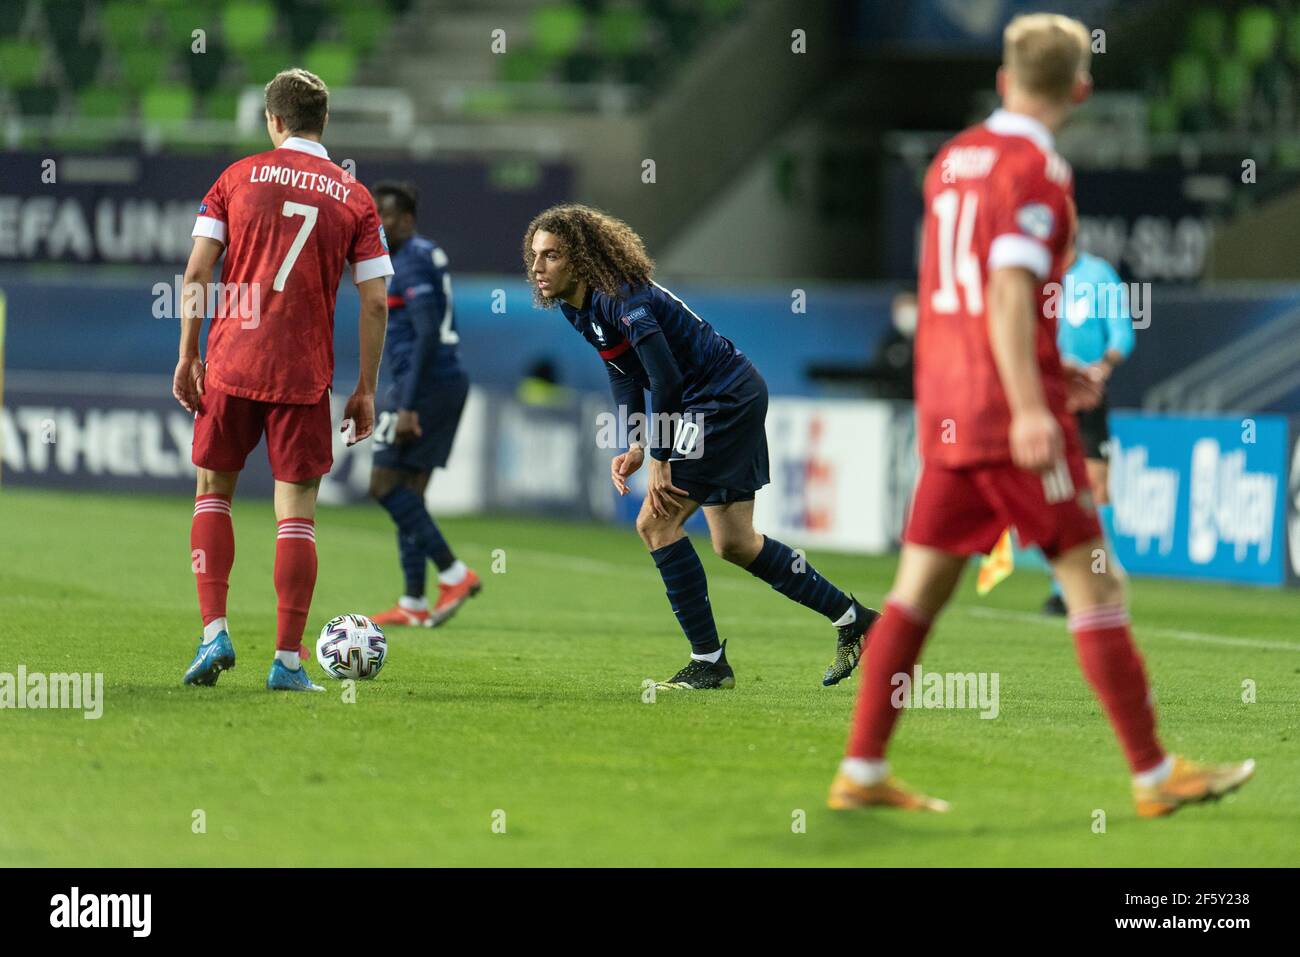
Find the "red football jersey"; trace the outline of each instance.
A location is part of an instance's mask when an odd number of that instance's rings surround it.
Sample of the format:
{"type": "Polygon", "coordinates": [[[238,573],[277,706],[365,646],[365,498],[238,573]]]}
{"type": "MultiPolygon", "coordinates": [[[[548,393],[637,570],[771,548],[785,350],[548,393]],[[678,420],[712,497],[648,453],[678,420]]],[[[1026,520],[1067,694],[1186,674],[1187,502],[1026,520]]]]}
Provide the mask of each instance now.
{"type": "Polygon", "coordinates": [[[330,161],[323,145],[291,136],[280,148],[242,159],[228,167],[205,196],[192,235],[213,238],[226,244],[221,286],[208,337],[206,385],[230,394],[264,402],[314,405],[334,379],[333,316],[337,290],[346,263],[351,264],[355,282],[392,275],[386,240],[369,190],[330,161]]]}
{"type": "Polygon", "coordinates": [[[1062,279],[1069,238],[1069,209],[1074,191],[1070,166],[1054,151],[1052,135],[1045,126],[1030,117],[998,110],[984,123],[964,131],[941,147],[927,173],[924,186],[925,211],[918,293],[918,323],[915,348],[915,384],[919,451],[924,461],[953,468],[1010,461],[1010,412],[990,345],[986,290],[991,270],[1006,267],[1026,267],[1039,279],[1036,354],[1048,405],[1058,418],[1066,422],[1066,387],[1056,343],[1056,321],[1044,306],[1051,291],[1047,286],[1062,279]]]}

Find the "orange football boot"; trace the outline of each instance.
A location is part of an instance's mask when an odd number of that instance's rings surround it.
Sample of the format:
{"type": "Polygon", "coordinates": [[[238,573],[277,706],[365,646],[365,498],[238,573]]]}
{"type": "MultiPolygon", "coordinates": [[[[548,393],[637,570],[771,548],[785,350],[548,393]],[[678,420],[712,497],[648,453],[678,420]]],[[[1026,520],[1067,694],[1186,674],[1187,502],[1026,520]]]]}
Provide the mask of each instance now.
{"type": "Polygon", "coordinates": [[[1201,765],[1174,754],[1174,765],[1168,777],[1158,785],[1142,786],[1134,784],[1133,793],[1138,815],[1142,817],[1156,817],[1170,814],[1182,806],[1207,800],[1214,800],[1239,788],[1252,778],[1255,768],[1255,761],[1251,759],[1236,763],[1212,765],[1201,765]]]}
{"type": "Polygon", "coordinates": [[[477,595],[482,589],[481,581],[474,571],[467,569],[465,576],[457,585],[439,585],[439,596],[431,614],[430,627],[438,627],[450,619],[468,599],[477,595]]]}
{"type": "Polygon", "coordinates": [[[388,610],[376,615],[370,616],[371,620],[382,627],[393,625],[432,627],[433,614],[429,609],[417,611],[407,610],[399,604],[388,610]]]}
{"type": "Polygon", "coordinates": [[[834,810],[846,810],[875,806],[893,807],[908,810],[943,813],[951,810],[948,802],[909,791],[901,782],[891,777],[878,784],[870,786],[860,785],[842,772],[838,772],[833,781],[827,803],[828,807],[834,810]]]}

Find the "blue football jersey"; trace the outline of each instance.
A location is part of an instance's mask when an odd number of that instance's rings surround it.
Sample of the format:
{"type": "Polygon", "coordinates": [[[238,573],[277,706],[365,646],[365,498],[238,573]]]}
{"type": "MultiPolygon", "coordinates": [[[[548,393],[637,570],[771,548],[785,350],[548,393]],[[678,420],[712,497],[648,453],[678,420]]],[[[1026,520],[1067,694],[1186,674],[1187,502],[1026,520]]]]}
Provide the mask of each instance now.
{"type": "Polygon", "coordinates": [[[458,375],[461,371],[448,256],[435,242],[414,234],[391,258],[394,274],[389,278],[388,291],[389,316],[384,351],[384,371],[391,376],[399,408],[415,408],[432,393],[440,379],[458,375]]]}
{"type": "Polygon", "coordinates": [[[656,282],[626,290],[616,297],[592,289],[582,309],[561,302],[560,307],[566,318],[599,353],[609,366],[633,378],[645,389],[651,388],[649,378],[634,349],[645,337],[660,332],[663,336],[682,375],[682,404],[688,408],[700,399],[724,394],[728,387],[753,367],[750,361],[730,340],[718,333],[671,292],[656,282]]]}

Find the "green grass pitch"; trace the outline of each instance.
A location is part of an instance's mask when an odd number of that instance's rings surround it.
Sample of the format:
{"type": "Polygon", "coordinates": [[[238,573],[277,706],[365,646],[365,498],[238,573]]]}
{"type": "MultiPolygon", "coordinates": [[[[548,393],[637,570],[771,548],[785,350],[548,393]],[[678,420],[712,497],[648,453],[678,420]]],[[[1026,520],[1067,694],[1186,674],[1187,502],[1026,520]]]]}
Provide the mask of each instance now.
{"type": "MultiPolygon", "coordinates": [[[[1136,631],[1155,685],[1166,745],[1196,758],[1259,760],[1257,778],[1236,796],[1153,822],[1134,817],[1121,752],[1078,670],[1064,624],[1030,615],[1044,597],[1045,577],[1021,570],[986,599],[976,598],[970,574],[922,656],[926,670],[999,673],[1000,715],[985,721],[973,710],[911,710],[902,717],[891,758],[901,778],[954,804],[946,817],[879,811],[842,815],[824,809],[826,790],[842,748],[857,685],[819,686],[834,643],[830,625],[697,545],[709,574],[714,610],[739,681],[735,691],[643,697],[641,681],[674,673],[688,655],[653,565],[631,529],[502,518],[445,520],[452,545],[485,577],[485,591],[443,630],[390,629],[390,660],[378,680],[359,683],[354,704],[311,663],[328,694],[272,695],[263,686],[273,647],[275,597],[271,581],[275,526],[268,501],[237,502],[230,615],[239,664],[211,690],[179,684],[200,630],[187,545],[192,502],[178,498],[72,495],[9,490],[0,495],[0,671],[103,672],[105,711],[97,722],[72,711],[0,710],[0,865],[836,865],[1300,865],[1300,649],[1294,593],[1140,579],[1131,586],[1136,631]],[[1256,702],[1242,702],[1245,681],[1254,681],[1256,702]]],[[[335,613],[376,611],[389,605],[401,586],[389,519],[377,506],[322,510],[319,520],[320,571],[307,640],[335,613]]],[[[810,557],[831,580],[877,606],[895,561],[813,553],[810,557]]]]}

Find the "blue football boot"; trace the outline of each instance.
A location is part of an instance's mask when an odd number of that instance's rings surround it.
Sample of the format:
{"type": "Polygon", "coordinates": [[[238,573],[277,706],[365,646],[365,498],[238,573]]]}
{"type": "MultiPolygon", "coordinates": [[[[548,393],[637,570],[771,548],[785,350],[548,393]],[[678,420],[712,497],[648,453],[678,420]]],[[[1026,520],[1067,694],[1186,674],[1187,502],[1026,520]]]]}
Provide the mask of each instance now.
{"type": "Polygon", "coordinates": [[[183,677],[183,683],[189,685],[211,686],[215,685],[222,671],[234,668],[236,661],[235,650],[227,632],[222,630],[213,641],[206,643],[200,642],[195,657],[183,677]]]}
{"type": "Polygon", "coordinates": [[[313,683],[308,676],[304,665],[296,670],[291,670],[281,663],[278,659],[274,659],[268,674],[266,686],[268,690],[277,690],[307,692],[324,692],[324,688],[313,683]]]}

